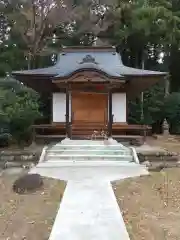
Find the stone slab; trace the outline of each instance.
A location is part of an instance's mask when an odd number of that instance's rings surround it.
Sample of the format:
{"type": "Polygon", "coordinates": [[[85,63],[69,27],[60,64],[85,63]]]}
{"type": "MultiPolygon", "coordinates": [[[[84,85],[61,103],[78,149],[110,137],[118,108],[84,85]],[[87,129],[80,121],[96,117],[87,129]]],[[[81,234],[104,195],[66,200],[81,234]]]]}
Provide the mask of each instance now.
{"type": "Polygon", "coordinates": [[[102,239],[105,240],[130,240],[120,211],[113,192],[110,182],[104,182],[91,181],[85,180],[87,181],[69,181],[62,200],[52,231],[51,235],[49,240],[92,240],[98,240],[102,239]]]}
{"type": "Polygon", "coordinates": [[[46,164],[43,168],[43,165],[38,165],[30,170],[30,173],[36,173],[41,175],[45,177],[49,177],[66,181],[72,180],[76,181],[79,180],[83,181],[87,179],[90,180],[95,180],[99,181],[102,180],[111,181],[123,179],[131,177],[135,177],[148,174],[148,172],[145,166],[138,164],[133,163],[118,165],[118,163],[116,164],[104,166],[103,167],[104,161],[101,166],[99,161],[98,165],[90,166],[91,162],[88,162],[88,166],[79,166],[79,162],[78,161],[77,166],[75,162],[74,166],[70,165],[68,167],[68,163],[65,167],[64,162],[61,167],[59,162],[58,166],[55,162],[53,168],[52,163],[49,168],[46,164]]]}

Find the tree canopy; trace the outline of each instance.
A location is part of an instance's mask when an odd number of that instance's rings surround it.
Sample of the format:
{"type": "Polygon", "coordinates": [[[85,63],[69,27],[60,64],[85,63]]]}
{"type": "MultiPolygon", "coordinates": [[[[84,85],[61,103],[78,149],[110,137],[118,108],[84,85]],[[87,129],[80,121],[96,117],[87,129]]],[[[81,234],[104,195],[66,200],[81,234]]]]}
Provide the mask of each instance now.
{"type": "MultiPolygon", "coordinates": [[[[144,116],[144,123],[152,125],[162,123],[163,119],[167,118],[172,127],[172,132],[178,132],[180,124],[179,110],[179,104],[180,74],[178,65],[180,58],[180,0],[113,0],[31,0],[0,0],[0,77],[7,79],[0,82],[0,111],[1,121],[6,122],[13,133],[17,136],[14,130],[20,128],[19,119],[24,119],[25,126],[32,124],[40,115],[45,97],[42,97],[18,83],[13,82],[8,76],[10,75],[12,70],[28,69],[36,67],[44,67],[53,64],[55,60],[55,54],[58,53],[63,45],[71,46],[74,45],[92,45],[99,40],[116,46],[118,51],[121,53],[124,64],[134,67],[165,71],[169,71],[170,87],[170,93],[169,97],[165,98],[165,84],[161,83],[144,93],[144,97],[143,106],[140,95],[136,100],[129,102],[130,111],[129,122],[138,123],[142,122],[141,116],[143,110],[144,116]]],[[[44,110],[44,118],[48,113],[44,110]]],[[[22,128],[19,132],[23,132],[22,128]]]]}

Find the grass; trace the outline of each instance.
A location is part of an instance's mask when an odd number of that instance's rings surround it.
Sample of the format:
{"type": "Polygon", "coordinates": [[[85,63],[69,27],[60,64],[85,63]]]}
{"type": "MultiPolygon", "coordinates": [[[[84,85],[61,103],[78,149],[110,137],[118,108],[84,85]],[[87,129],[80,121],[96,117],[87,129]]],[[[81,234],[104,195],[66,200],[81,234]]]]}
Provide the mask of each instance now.
{"type": "Polygon", "coordinates": [[[179,225],[180,219],[180,169],[167,169],[163,172],[157,173],[152,173],[152,175],[143,177],[125,180],[122,182],[114,182],[113,185],[118,204],[122,210],[123,214],[131,240],[176,240],[180,239],[180,229],[179,225]]]}
{"type": "Polygon", "coordinates": [[[18,176],[10,175],[2,175],[0,178],[0,240],[48,240],[55,218],[59,205],[61,199],[63,195],[65,187],[65,182],[52,179],[44,178],[44,185],[43,189],[32,194],[22,195],[15,194],[12,190],[12,185],[15,180],[18,176]]]}

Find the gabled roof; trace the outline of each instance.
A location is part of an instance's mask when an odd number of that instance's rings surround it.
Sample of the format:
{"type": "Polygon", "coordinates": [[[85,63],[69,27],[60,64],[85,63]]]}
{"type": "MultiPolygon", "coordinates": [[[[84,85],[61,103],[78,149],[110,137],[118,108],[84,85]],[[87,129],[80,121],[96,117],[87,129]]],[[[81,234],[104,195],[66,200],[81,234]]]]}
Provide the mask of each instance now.
{"type": "Polygon", "coordinates": [[[21,71],[13,72],[13,76],[24,75],[43,75],[60,78],[66,78],[79,71],[90,70],[94,70],[102,72],[110,77],[121,78],[124,76],[163,76],[167,74],[163,72],[145,70],[132,68],[123,65],[120,54],[116,52],[115,48],[111,47],[107,47],[99,48],[93,47],[89,48],[83,47],[85,48],[65,48],[59,55],[57,61],[55,65],[51,67],[38,69],[21,71]]]}
{"type": "Polygon", "coordinates": [[[117,50],[113,47],[73,47],[69,48],[65,48],[60,52],[58,56],[57,63],[53,66],[46,68],[13,72],[12,75],[18,80],[24,83],[28,86],[38,91],[43,91],[47,92],[54,91],[60,89],[52,83],[52,80],[56,80],[67,79],[73,75],[79,72],[88,71],[94,71],[106,75],[108,79],[112,80],[113,79],[120,81],[127,80],[128,84],[128,90],[130,95],[133,95],[134,89],[136,86],[136,93],[140,92],[145,90],[168,74],[166,72],[152,71],[133,68],[125,66],[122,62],[121,55],[115,51],[117,50]]]}

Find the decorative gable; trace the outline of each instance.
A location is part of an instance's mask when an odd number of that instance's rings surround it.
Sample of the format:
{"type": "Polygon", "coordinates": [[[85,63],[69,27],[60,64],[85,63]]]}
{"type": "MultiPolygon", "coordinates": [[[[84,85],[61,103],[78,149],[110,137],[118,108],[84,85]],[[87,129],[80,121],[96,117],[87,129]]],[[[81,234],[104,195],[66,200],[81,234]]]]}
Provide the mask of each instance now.
{"type": "Polygon", "coordinates": [[[94,58],[90,55],[86,55],[82,60],[80,63],[81,64],[87,63],[91,63],[98,64],[95,60],[95,58],[94,58]]]}

